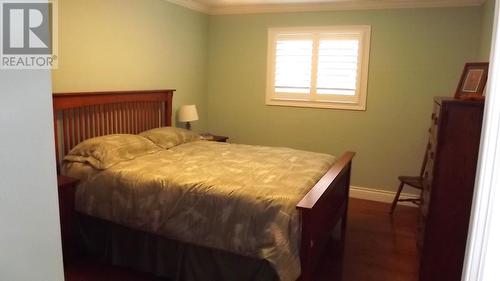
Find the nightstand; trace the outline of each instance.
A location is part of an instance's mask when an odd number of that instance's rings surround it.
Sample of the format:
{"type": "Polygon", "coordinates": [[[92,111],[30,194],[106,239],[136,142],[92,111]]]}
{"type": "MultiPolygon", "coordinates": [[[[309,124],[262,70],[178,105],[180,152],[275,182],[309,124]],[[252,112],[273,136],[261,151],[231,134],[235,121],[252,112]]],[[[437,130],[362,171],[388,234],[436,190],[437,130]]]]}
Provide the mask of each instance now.
{"type": "Polygon", "coordinates": [[[204,138],[204,140],[210,141],[221,142],[227,142],[227,141],[229,138],[230,137],[215,135],[209,133],[205,133],[200,135],[204,138]]]}
{"type": "Polygon", "coordinates": [[[75,236],[76,232],[75,221],[76,217],[75,208],[75,193],[78,180],[76,179],[64,176],[57,176],[58,188],[59,208],[61,231],[63,254],[63,258],[65,263],[71,260],[75,255],[75,236]]]}

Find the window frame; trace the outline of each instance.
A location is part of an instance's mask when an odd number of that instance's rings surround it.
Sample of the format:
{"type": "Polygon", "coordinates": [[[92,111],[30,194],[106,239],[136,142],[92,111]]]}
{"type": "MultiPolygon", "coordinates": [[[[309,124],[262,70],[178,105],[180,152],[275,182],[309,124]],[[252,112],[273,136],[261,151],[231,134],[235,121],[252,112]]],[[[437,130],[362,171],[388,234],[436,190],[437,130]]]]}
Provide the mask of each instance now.
{"type": "Polygon", "coordinates": [[[371,41],[371,26],[367,25],[350,25],[347,26],[296,27],[276,28],[268,28],[268,35],[267,74],[266,99],[266,105],[323,108],[353,110],[358,110],[362,111],[366,110],[367,89],[368,83],[369,61],[371,41]],[[358,77],[356,83],[356,93],[354,97],[343,97],[340,95],[334,95],[330,96],[321,94],[317,94],[316,90],[319,48],[320,38],[333,37],[355,36],[360,38],[360,47],[358,51],[358,77]],[[309,94],[295,94],[279,93],[275,92],[276,42],[279,36],[289,36],[294,33],[297,38],[307,36],[312,38],[313,42],[313,46],[311,76],[311,90],[309,94]]]}

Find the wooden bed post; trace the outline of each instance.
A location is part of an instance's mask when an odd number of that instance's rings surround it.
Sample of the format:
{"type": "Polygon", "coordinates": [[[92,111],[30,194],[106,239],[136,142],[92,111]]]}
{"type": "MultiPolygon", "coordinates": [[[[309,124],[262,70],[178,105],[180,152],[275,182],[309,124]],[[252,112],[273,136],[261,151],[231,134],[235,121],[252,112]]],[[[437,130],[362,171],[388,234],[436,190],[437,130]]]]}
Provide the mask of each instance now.
{"type": "Polygon", "coordinates": [[[165,104],[165,126],[171,126],[172,124],[172,106],[173,92],[168,92],[167,95],[167,100],[165,104]]]}
{"type": "Polygon", "coordinates": [[[59,140],[58,133],[59,135],[58,122],[57,113],[58,113],[55,109],[53,112],[53,121],[54,131],[55,147],[56,157],[57,171],[59,174],[59,162],[60,164],[59,157],[60,157],[59,152],[60,147],[59,146],[59,140]]]}
{"type": "Polygon", "coordinates": [[[301,272],[300,281],[314,281],[314,272],[313,257],[314,241],[311,229],[312,227],[313,218],[311,215],[311,210],[305,209],[301,211],[302,226],[302,234],[300,251],[301,265],[301,272]]]}
{"type": "Polygon", "coordinates": [[[322,257],[325,248],[331,238],[334,229],[340,222],[341,232],[341,236],[340,240],[343,249],[347,224],[347,216],[349,196],[351,164],[355,153],[351,152],[347,152],[340,158],[335,163],[330,169],[304,197],[296,206],[300,213],[302,228],[302,235],[300,251],[301,267],[301,281],[315,281],[314,275],[315,270],[322,257]]]}
{"type": "Polygon", "coordinates": [[[341,230],[341,234],[342,252],[343,252],[345,244],[346,233],[347,227],[348,213],[349,205],[350,189],[351,169],[352,164],[351,163],[348,165],[347,178],[347,184],[345,185],[347,188],[345,194],[345,199],[346,201],[344,214],[342,220],[341,230]]]}

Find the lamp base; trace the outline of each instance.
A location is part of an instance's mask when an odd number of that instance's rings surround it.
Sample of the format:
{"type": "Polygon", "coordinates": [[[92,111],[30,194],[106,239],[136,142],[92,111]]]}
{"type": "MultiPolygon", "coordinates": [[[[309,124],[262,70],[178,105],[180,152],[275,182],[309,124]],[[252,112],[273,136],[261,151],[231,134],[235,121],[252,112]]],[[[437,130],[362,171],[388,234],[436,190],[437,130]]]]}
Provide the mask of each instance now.
{"type": "Polygon", "coordinates": [[[190,122],[186,122],[186,125],[185,126],[187,130],[191,130],[191,126],[190,122]]]}

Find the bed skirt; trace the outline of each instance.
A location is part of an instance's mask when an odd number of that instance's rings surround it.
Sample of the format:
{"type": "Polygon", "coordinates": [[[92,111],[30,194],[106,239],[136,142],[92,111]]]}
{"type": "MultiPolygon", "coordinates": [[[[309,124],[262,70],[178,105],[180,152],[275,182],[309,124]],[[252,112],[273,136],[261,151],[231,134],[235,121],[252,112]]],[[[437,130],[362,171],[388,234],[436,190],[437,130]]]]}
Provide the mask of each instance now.
{"type": "Polygon", "coordinates": [[[79,215],[78,223],[80,247],[84,255],[90,256],[104,263],[131,268],[142,272],[146,272],[172,280],[187,281],[231,281],[235,280],[242,281],[278,281],[279,279],[273,268],[267,261],[238,255],[219,250],[207,248],[180,242],[156,235],[135,230],[109,222],[84,215],[79,215]]]}

